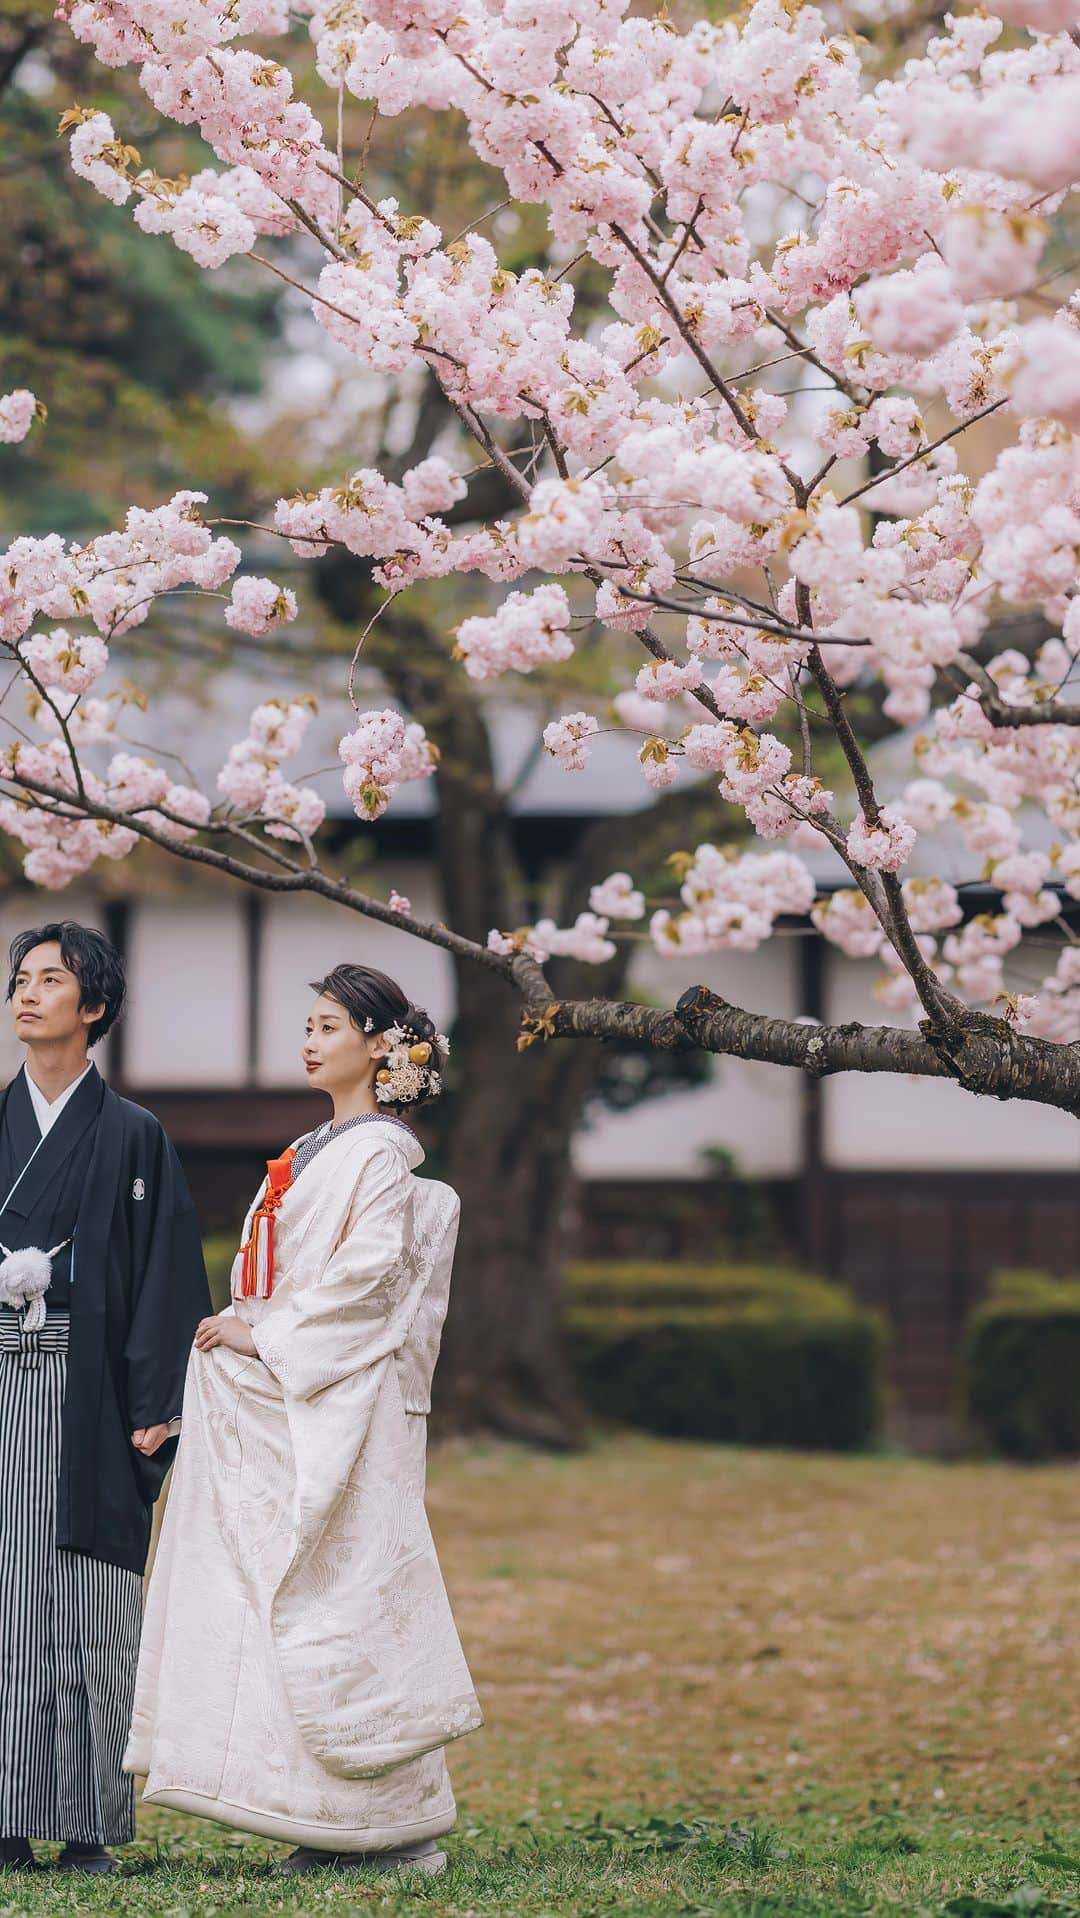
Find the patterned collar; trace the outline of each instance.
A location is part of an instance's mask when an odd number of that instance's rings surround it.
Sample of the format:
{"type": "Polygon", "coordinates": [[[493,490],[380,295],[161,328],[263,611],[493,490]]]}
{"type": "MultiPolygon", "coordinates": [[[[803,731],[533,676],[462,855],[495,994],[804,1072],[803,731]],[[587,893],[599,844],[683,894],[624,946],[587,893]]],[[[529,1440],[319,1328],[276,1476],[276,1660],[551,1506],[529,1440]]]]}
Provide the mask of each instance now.
{"type": "Polygon", "coordinates": [[[371,1123],[391,1124],[404,1131],[412,1142],[416,1144],[416,1135],[408,1124],[393,1114],[371,1113],[357,1115],[336,1125],[329,1121],[301,1139],[296,1148],[292,1165],[292,1176],[294,1180],[313,1159],[322,1148],[353,1128],[371,1123]]]}

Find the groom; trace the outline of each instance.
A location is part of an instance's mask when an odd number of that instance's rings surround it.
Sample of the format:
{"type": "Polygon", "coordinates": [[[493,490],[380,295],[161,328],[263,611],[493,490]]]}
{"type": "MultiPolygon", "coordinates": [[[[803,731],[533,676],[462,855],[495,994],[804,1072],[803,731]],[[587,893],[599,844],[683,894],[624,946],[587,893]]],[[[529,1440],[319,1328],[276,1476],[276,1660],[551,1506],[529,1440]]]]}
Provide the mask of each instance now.
{"type": "Polygon", "coordinates": [[[119,955],[99,932],[64,920],[22,933],[12,943],[7,994],[27,1062],[0,1096],[0,1864],[33,1869],[30,1837],[62,1842],[60,1868],[98,1874],[118,1869],[104,1847],[134,1838],[133,1782],[120,1768],[131,1715],[152,1507],[175,1449],[186,1366],[195,1326],[211,1309],[197,1221],[176,1154],[154,1116],[112,1093],[87,1057],[121,1012],[126,984],[119,955]]]}

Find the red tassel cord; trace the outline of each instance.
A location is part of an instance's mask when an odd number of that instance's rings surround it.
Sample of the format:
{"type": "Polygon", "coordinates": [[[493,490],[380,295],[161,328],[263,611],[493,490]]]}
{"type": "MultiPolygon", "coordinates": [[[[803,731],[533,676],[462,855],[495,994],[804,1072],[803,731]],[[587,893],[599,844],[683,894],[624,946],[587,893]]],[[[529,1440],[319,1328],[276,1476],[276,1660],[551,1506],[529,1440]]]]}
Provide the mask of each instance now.
{"type": "Polygon", "coordinates": [[[242,1298],[268,1298],[272,1295],[274,1270],[274,1233],[275,1215],[292,1181],[292,1167],[294,1148],[290,1147],[281,1157],[267,1162],[267,1179],[264,1194],[253,1216],[250,1236],[241,1248],[242,1260],[240,1292],[236,1295],[242,1298]]]}

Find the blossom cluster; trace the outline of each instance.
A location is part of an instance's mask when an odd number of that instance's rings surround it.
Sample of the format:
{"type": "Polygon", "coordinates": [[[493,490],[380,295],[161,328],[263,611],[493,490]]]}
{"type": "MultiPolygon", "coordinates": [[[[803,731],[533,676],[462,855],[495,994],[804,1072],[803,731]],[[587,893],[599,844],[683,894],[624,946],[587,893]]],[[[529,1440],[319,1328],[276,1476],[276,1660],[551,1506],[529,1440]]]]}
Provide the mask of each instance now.
{"type": "Polygon", "coordinates": [[[324,800],[313,788],[288,781],[281,772],[282,761],[297,754],[314,713],[311,701],[270,699],[256,707],[250,716],[247,736],[230,747],[226,763],[217,776],[217,789],[234,808],[262,823],[268,836],[286,840],[310,841],[323,822],[326,809],[324,800]]]}
{"type": "MultiPolygon", "coordinates": [[[[717,808],[785,850],[699,848],[682,879],[681,910],[659,906],[649,924],[660,951],[753,950],[786,913],[808,911],[845,953],[883,960],[886,1010],[910,1009],[914,987],[885,921],[898,911],[939,981],[981,1005],[1009,990],[1008,958],[1025,931],[1057,925],[1063,899],[1080,898],[1080,726],[1000,723],[1001,711],[1069,701],[1080,655],[1080,304],[1045,269],[1057,214],[1080,175],[1080,72],[1074,0],[1019,0],[931,23],[899,69],[885,74],[832,7],[755,0],[738,16],[690,21],[640,17],[625,0],[300,0],[239,0],[221,11],[194,0],[68,0],[70,29],[109,67],[131,66],[162,119],[198,129],[214,161],[189,180],[163,180],[93,106],[64,115],[74,173],[209,269],[280,238],[332,350],[380,381],[421,370],[433,377],[518,504],[490,525],[464,519],[468,482],[441,448],[395,479],[361,466],[336,485],[278,501],[273,525],[303,559],[338,545],[367,562],[387,593],[461,573],[492,582],[494,604],[459,623],[453,650],[471,680],[558,672],[599,625],[615,647],[644,643],[612,701],[618,727],[637,733],[642,779],[660,791],[684,774],[713,782],[717,808]],[[512,201],[545,209],[552,258],[512,272],[478,230],[448,240],[424,212],[370,197],[324,137],[335,94],[373,103],[383,120],[415,107],[451,114],[512,201]],[[876,686],[893,725],[924,728],[908,783],[840,808],[813,773],[813,722],[876,686]],[[912,870],[944,834],[970,878],[992,886],[1001,909],[963,921],[955,884],[912,870]],[[824,833],[854,882],[821,900],[794,847],[821,846],[824,833]],[[997,645],[992,624],[1010,609],[1046,625],[1039,651],[997,645]],[[291,71],[298,23],[306,23],[323,103],[308,102],[291,71]],[[1002,433],[975,457],[962,430],[993,410],[1002,433]],[[575,317],[578,261],[592,275],[588,318],[575,317]]],[[[15,541],[0,571],[0,638],[24,665],[58,766],[76,727],[110,729],[94,695],[112,637],[143,621],[158,595],[181,586],[219,593],[235,573],[240,551],[205,528],[192,492],[80,550],[56,540],[15,541]]],[[[277,833],[310,839],[319,803],[278,770],[299,719],[265,720],[266,707],[221,774],[226,800],[277,833]]],[[[435,752],[418,726],[390,709],[363,713],[340,747],[346,791],[361,818],[376,819],[403,783],[432,773],[435,752]]],[[[577,925],[492,934],[539,956],[609,957],[611,923],[644,915],[643,894],[620,874],[599,883],[577,925]]],[[[1080,1035],[1080,986],[1064,958],[1040,995],[1017,999],[1017,1023],[1056,1038],[1080,1035]]],[[[581,771],[602,723],[576,675],[565,712],[544,727],[544,749],[567,771],[581,771]]],[[[296,614],[293,594],[260,577],[233,584],[226,624],[259,639],[296,614]]],[[[31,394],[0,399],[0,440],[19,440],[34,417],[31,394]]]]}
{"type": "Polygon", "coordinates": [[[175,779],[151,760],[121,751],[113,755],[102,775],[77,766],[67,740],[61,737],[40,745],[17,740],[0,752],[0,778],[11,790],[0,796],[0,827],[24,847],[23,872],[32,883],[58,890],[86,872],[100,858],[119,859],[128,856],[140,841],[139,826],[148,828],[161,841],[192,839],[210,817],[210,803],[200,791],[175,779]],[[85,815],[86,804],[122,814],[134,823],[85,815]]]}
{"type": "MultiPolygon", "coordinates": [[[[100,535],[83,545],[65,542],[58,534],[16,538],[0,557],[0,642],[12,649],[20,648],[38,619],[62,621],[61,638],[31,642],[31,655],[44,665],[52,658],[48,683],[67,691],[85,691],[107,664],[107,642],[145,623],[157,599],[182,589],[217,594],[234,575],[243,555],[233,540],[215,536],[201,515],[207,494],[184,489],[158,508],[129,508],[123,529],[100,535]],[[74,622],[89,622],[99,637],[74,633],[69,629],[74,622]]],[[[228,622],[244,632],[265,632],[275,623],[296,617],[295,596],[265,580],[241,578],[234,583],[228,622]]]]}
{"type": "Polygon", "coordinates": [[[407,721],[391,708],[360,713],[355,729],[339,741],[339,755],[345,766],[343,784],[358,817],[370,822],[382,816],[394,791],[403,784],[433,776],[438,765],[437,753],[418,721],[407,721]]]}
{"type": "Polygon", "coordinates": [[[33,392],[25,388],[18,388],[0,397],[0,444],[17,444],[25,439],[35,419],[40,416],[41,410],[33,392]]]}

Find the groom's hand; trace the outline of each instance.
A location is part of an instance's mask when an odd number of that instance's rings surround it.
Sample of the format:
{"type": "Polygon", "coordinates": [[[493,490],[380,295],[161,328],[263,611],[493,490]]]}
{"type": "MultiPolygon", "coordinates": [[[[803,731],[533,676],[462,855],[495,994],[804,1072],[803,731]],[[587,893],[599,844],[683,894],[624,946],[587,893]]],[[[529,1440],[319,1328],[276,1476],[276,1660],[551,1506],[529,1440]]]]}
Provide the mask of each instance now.
{"type": "Polygon", "coordinates": [[[131,1435],[131,1441],[136,1450],[148,1457],[153,1455],[169,1436],[168,1424],[162,1423],[146,1428],[137,1429],[131,1435]]]}

